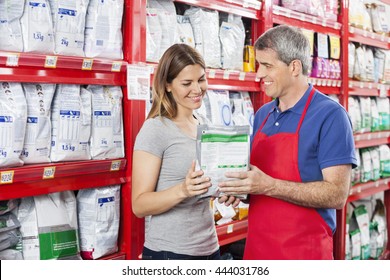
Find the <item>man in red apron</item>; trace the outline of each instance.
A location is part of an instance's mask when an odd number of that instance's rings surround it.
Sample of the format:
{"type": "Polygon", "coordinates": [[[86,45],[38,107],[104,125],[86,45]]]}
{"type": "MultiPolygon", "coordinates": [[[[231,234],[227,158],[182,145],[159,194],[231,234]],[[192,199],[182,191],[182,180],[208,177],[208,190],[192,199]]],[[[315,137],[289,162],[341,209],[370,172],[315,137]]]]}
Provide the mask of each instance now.
{"type": "Polygon", "coordinates": [[[299,30],[286,26],[277,26],[265,32],[255,43],[256,59],[259,64],[257,75],[261,80],[266,94],[275,99],[261,107],[255,117],[252,143],[250,172],[228,172],[225,177],[238,179],[219,183],[220,190],[227,194],[250,194],[248,229],[244,259],[333,259],[333,236],[336,226],[335,209],[344,207],[350,186],[351,168],[357,164],[355,153],[352,126],[346,111],[341,105],[316,90],[307,81],[310,67],[310,46],[308,40],[299,30]]]}

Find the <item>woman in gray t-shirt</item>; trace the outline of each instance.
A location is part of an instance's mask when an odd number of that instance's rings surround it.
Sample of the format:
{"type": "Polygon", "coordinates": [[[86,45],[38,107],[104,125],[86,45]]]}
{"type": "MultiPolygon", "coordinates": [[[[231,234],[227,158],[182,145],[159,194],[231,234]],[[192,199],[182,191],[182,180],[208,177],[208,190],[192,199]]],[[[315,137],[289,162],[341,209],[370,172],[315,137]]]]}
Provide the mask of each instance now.
{"type": "MultiPolygon", "coordinates": [[[[138,217],[145,217],[145,241],[142,255],[143,259],[220,259],[219,246],[209,199],[198,199],[199,195],[205,193],[211,185],[209,177],[203,177],[203,170],[195,171],[196,145],[196,134],[198,121],[194,116],[194,111],[200,107],[208,86],[203,57],[193,48],[184,44],[176,44],[167,49],[161,59],[154,75],[153,90],[153,102],[151,110],[136,139],[133,156],[132,185],[132,202],[134,214],[138,217]]],[[[240,202],[232,197],[227,200],[227,204],[240,202]]]]}

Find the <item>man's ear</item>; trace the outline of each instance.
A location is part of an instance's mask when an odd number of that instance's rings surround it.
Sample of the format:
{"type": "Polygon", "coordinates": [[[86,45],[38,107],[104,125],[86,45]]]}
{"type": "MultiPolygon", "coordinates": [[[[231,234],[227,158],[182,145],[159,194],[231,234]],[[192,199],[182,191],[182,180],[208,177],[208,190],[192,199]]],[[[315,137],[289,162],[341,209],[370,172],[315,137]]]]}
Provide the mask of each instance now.
{"type": "Polygon", "coordinates": [[[298,75],[302,74],[303,70],[302,67],[302,63],[301,61],[296,59],[297,60],[293,60],[290,64],[292,72],[292,73],[294,76],[298,76],[298,75]]]}

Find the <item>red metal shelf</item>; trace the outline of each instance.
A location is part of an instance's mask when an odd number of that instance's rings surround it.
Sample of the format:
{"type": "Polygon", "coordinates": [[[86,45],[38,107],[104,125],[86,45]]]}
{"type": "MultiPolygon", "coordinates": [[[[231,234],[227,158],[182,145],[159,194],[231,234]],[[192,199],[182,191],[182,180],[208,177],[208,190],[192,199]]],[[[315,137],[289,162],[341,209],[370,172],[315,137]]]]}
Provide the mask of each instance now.
{"type": "Polygon", "coordinates": [[[272,19],[274,23],[279,24],[284,24],[310,30],[313,30],[317,32],[339,36],[341,36],[341,24],[328,19],[322,19],[318,17],[302,13],[285,8],[279,6],[273,5],[272,9],[273,13],[272,19]]]}
{"type": "Polygon", "coordinates": [[[390,37],[389,37],[384,34],[379,34],[365,30],[360,29],[352,26],[350,26],[349,29],[349,40],[351,41],[360,43],[384,49],[390,49],[390,37]]]}
{"type": "Polygon", "coordinates": [[[341,94],[341,86],[342,82],[341,80],[323,79],[311,77],[309,79],[309,83],[311,83],[317,89],[321,92],[325,94],[341,94]]]}
{"type": "Polygon", "coordinates": [[[98,187],[115,184],[121,184],[127,181],[125,173],[126,163],[126,159],[116,159],[114,160],[95,160],[75,162],[69,162],[53,163],[34,165],[28,165],[14,168],[0,169],[0,200],[38,195],[67,190],[76,190],[86,188],[98,187]]]}
{"type": "Polygon", "coordinates": [[[360,183],[356,185],[352,186],[349,196],[347,200],[349,202],[355,201],[375,194],[383,191],[390,190],[390,188],[389,184],[390,180],[389,178],[384,178],[386,179],[381,179],[376,181],[372,181],[365,183],[360,183]]]}
{"type": "Polygon", "coordinates": [[[216,227],[218,237],[220,246],[222,246],[242,239],[246,238],[247,232],[247,227],[248,223],[247,219],[243,219],[245,220],[234,221],[231,223],[221,225],[217,226],[216,227]]]}
{"type": "Polygon", "coordinates": [[[381,132],[376,132],[358,133],[354,135],[355,145],[356,148],[362,148],[367,147],[376,146],[389,143],[390,131],[379,131],[381,132]]]}
{"type": "Polygon", "coordinates": [[[390,92],[390,85],[386,84],[370,82],[366,82],[360,81],[349,80],[348,84],[349,88],[349,95],[354,96],[382,96],[384,97],[389,96],[390,92]]]}
{"type": "Polygon", "coordinates": [[[126,85],[126,67],[127,63],[124,61],[116,61],[98,58],[94,59],[90,58],[65,56],[48,55],[28,53],[17,53],[0,51],[0,80],[5,80],[13,82],[40,82],[44,83],[85,84],[126,85]]]}
{"type": "Polygon", "coordinates": [[[256,19],[260,19],[260,12],[262,4],[260,1],[252,0],[215,0],[211,1],[201,0],[173,0],[176,2],[181,2],[187,4],[219,11],[236,14],[247,18],[256,19]]]}

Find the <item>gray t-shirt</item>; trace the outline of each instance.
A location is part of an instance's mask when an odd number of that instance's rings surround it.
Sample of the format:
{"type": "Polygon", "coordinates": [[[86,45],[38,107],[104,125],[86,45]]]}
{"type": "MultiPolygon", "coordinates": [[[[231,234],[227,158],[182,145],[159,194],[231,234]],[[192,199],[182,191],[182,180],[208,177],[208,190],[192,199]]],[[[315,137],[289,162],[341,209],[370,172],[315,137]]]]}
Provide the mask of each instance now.
{"type": "MultiPolygon", "coordinates": [[[[209,255],[218,250],[219,246],[215,228],[214,221],[209,199],[200,199],[193,197],[184,200],[171,209],[164,213],[147,217],[145,229],[145,241],[144,246],[155,251],[168,251],[176,253],[196,256],[209,255]]],[[[136,139],[134,149],[144,151],[152,154],[162,159],[162,163],[159,177],[156,188],[157,192],[168,188],[183,182],[188,171],[191,166],[192,160],[196,159],[196,139],[190,137],[185,134],[176,126],[174,122],[166,118],[156,117],[145,121],[136,139]]]]}

